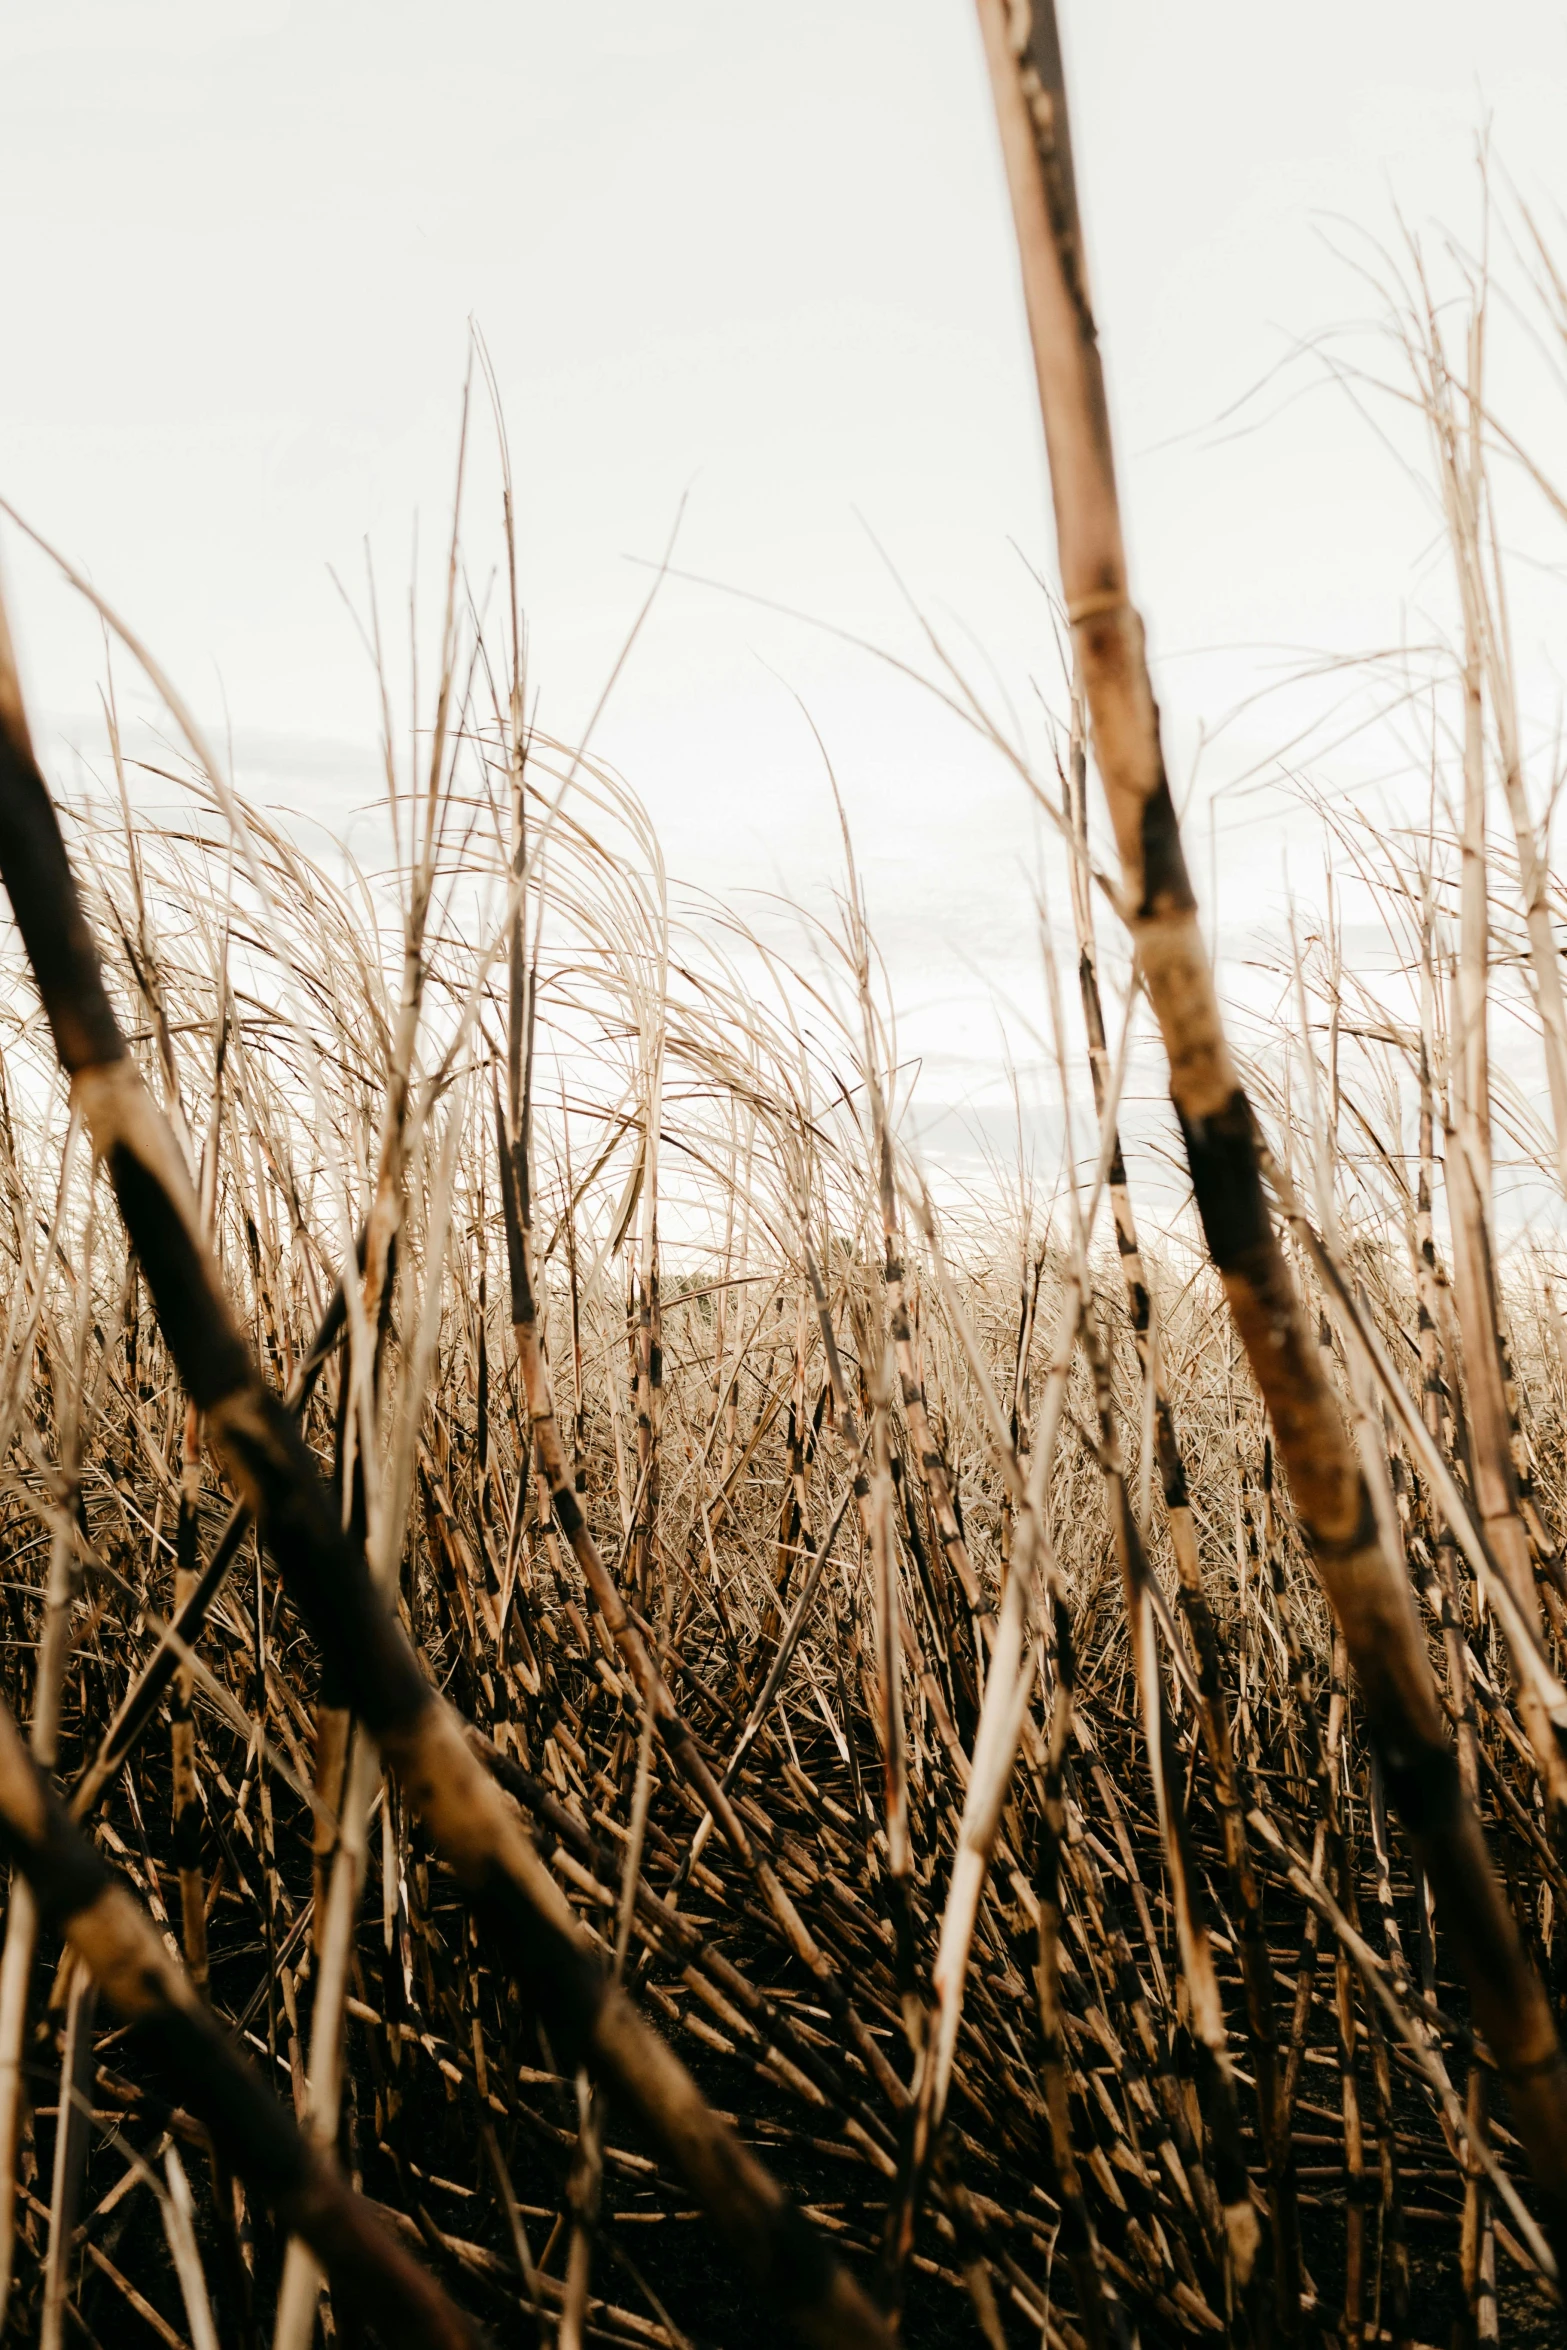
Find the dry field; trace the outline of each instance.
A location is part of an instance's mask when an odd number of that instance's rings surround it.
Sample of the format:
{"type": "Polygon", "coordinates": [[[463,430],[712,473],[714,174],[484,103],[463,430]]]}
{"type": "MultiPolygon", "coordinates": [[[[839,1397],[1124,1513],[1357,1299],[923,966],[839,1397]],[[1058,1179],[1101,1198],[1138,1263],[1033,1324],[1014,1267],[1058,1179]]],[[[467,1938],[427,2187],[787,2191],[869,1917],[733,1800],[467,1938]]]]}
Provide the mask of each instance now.
{"type": "MultiPolygon", "coordinates": [[[[178,693],[110,613],[115,675],[138,662],[166,703],[173,751],[155,776],[123,755],[111,685],[105,789],[67,806],[44,785],[0,631],[0,871],[15,915],[0,1028],[1,1839],[10,1868],[0,1978],[0,2298],[12,2339],[61,2344],[809,2344],[1528,2343],[1557,2338],[1567,2225],[1567,2080],[1556,2032],[1567,1975],[1567,1332],[1552,1283],[1567,1156],[1561,921],[1515,677],[1489,469],[1514,460],[1480,395],[1486,286],[1455,326],[1410,264],[1394,319],[1405,395],[1424,416],[1461,619],[1404,833],[1332,820],[1332,853],[1384,912],[1391,968],[1374,984],[1318,920],[1281,961],[1276,1031],[1233,1057],[1195,912],[1124,567],[1103,389],[1084,285],[1053,15],[981,0],[1052,463],[1061,573],[1060,761],[1035,774],[932,644],[932,686],[1011,758],[1049,823],[1076,935],[1040,994],[1075,1132],[1054,1188],[965,1209],[908,1148],[893,1026],[847,826],[840,917],[789,958],[718,912],[679,913],[643,810],[617,777],[533,732],[515,583],[479,616],[454,528],[445,623],[420,704],[385,720],[387,869],[316,860],[236,792],[178,693]],[[1191,1204],[1145,1231],[1117,1116],[1134,1013],[1163,1040],[1191,1204]],[[1520,1178],[1547,1207],[1520,1232],[1520,1178]]],[[[1567,301],[1519,216],[1540,334],[1559,336],[1567,301]]]]}

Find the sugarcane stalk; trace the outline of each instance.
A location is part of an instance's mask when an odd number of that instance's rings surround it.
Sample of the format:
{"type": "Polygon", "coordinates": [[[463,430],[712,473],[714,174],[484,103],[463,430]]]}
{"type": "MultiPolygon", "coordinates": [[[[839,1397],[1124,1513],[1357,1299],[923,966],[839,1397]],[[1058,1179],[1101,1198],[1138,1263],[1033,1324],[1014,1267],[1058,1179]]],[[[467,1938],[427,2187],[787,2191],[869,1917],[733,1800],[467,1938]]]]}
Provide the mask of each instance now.
{"type": "Polygon", "coordinates": [[[1385,1554],[1363,1475],[1267,1208],[1255,1120],[1227,1042],[1165,769],[1140,620],[1130,598],[1105,389],[1079,222],[1059,33],[1050,0],[977,0],[1016,231],[1048,454],[1063,591],[1091,717],[1094,752],[1120,857],[1123,906],[1170,1063],[1171,1089],[1205,1240],[1269,1412],[1313,1561],[1341,1622],[1387,1780],[1469,1987],[1474,2010],[1509,2088],[1515,2122],[1558,2242],[1567,2245],[1567,2071],[1552,2014],[1490,1866],[1477,1815],[1463,1791],[1402,1562],[1385,1554]]]}
{"type": "Polygon", "coordinates": [[[543,2014],[558,2046],[596,2064],[643,2117],[709,2210],[727,2243],[808,2340],[841,2346],[883,2342],[885,2326],[817,2234],[701,2096],[687,2072],[611,1982],[507,1799],[468,1750],[458,1717],[431,1687],[399,1622],[375,1588],[364,1552],[346,1539],[338,1507],[283,1403],[265,1384],[234,1318],[206,1243],[184,1156],[149,1094],[118,1024],[47,790],[34,757],[8,632],[0,613],[0,867],[60,1058],[100,1160],[105,1164],[173,1358],[238,1491],[249,1505],[288,1589],[344,1694],[543,2014]]]}
{"type": "MultiPolygon", "coordinates": [[[[42,1923],[64,1933],[83,1975],[128,2025],[152,2072],[205,2124],[221,2156],[307,2241],[345,2295],[397,2339],[420,2342],[428,2350],[478,2350],[478,2332],[435,2283],[374,2222],[363,2203],[313,2150],[217,2024],[147,1915],[73,1825],[20,1736],[9,1710],[0,1703],[0,1844],[30,1886],[42,1923]]],[[[68,2085],[79,2096],[90,2076],[89,2008],[73,2002],[76,2050],[68,2085]]],[[[58,2123],[63,2141],[73,2136],[68,2101],[58,2123]]]]}

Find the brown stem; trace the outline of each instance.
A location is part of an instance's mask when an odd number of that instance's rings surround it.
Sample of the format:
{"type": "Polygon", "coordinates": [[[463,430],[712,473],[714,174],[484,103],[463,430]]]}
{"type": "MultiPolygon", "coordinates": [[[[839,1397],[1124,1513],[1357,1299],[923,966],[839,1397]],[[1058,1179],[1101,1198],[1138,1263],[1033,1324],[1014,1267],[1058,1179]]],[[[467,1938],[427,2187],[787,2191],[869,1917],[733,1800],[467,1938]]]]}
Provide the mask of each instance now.
{"type": "Polygon", "coordinates": [[[468,1749],[457,1716],[431,1688],[398,1619],[375,1588],[363,1548],[346,1538],[337,1504],[284,1404],[265,1384],[237,1324],[206,1241],[182,1152],[148,1092],[119,1029],[46,787],[33,755],[8,635],[0,613],[0,868],[62,1062],[116,1196],[178,1372],[240,1494],[246,1501],[344,1703],[365,1725],[478,1911],[490,1922],[558,2046],[603,2070],[672,2156],[732,2248],[807,2340],[843,2346],[884,2342],[886,2328],[823,2242],[704,2101],[684,2068],[609,1979],[509,1803],[468,1749]]]}
{"type": "Polygon", "coordinates": [[[1267,1209],[1255,1121],[1227,1044],[1166,775],[1140,620],[1130,601],[1104,381],[1084,266],[1059,39],[1052,0],[977,0],[1017,232],[1050,469],[1062,582],[1090,712],[1094,749],[1120,857],[1124,906],[1169,1059],[1172,1092],[1205,1239],[1267,1407],[1315,1564],[1340,1620],[1391,1791],[1469,1985],[1476,2020],[1494,2051],[1558,2243],[1567,2244],[1567,2073],[1552,2014],[1487,1858],[1478,1818],[1462,1790],[1403,1563],[1384,1554],[1363,1475],[1267,1209]]]}

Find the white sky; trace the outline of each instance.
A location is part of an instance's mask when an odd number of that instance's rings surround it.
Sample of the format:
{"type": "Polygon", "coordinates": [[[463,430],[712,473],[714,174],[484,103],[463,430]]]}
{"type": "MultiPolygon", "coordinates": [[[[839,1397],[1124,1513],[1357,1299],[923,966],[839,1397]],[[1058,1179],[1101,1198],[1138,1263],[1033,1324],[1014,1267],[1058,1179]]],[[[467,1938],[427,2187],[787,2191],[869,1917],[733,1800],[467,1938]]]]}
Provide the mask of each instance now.
{"type": "MultiPolygon", "coordinates": [[[[546,726],[573,735],[614,656],[683,494],[682,563],[908,652],[915,641],[861,515],[924,608],[1026,705],[1030,667],[1052,674],[1042,607],[1011,542],[1049,570],[1048,499],[1005,200],[970,0],[796,0],[787,10],[688,0],[561,7],[551,1],[10,0],[0,15],[0,186],[6,267],[0,490],[94,576],[205,712],[229,716],[241,781],[263,798],[341,821],[374,791],[372,686],[328,569],[357,584],[370,538],[387,613],[401,610],[418,516],[426,603],[447,518],[468,319],[482,325],[502,388],[519,486],[534,677],[546,726]]],[[[1415,631],[1431,524],[1410,486],[1339,392],[1257,402],[1247,436],[1206,430],[1299,341],[1368,311],[1368,293],[1331,245],[1408,222],[1472,230],[1479,121],[1526,199],[1554,213],[1567,102],[1567,15],[1536,0],[1325,0],[1305,14],[1225,0],[1061,0],[1082,188],[1133,555],[1180,783],[1199,732],[1277,668],[1274,646],[1369,649],[1415,631]]],[[[1033,827],[1016,784],[909,688],[834,642],[734,601],[675,584],[665,589],[598,742],[652,805],[675,872],[719,889],[829,881],[836,852],[817,760],[780,677],[803,694],[828,741],[858,832],[876,923],[947,1100],[995,1063],[989,986],[1026,991],[1033,827]]],[[[94,627],[8,534],[5,559],[35,705],[59,734],[87,743],[101,660],[94,627]]],[[[1279,825],[1223,833],[1221,920],[1245,921],[1280,880],[1279,825]]],[[[466,537],[481,575],[497,547],[489,460],[475,466],[466,537]]],[[[1264,710],[1214,753],[1217,781],[1289,731],[1264,710]]],[[[1207,888],[1206,825],[1191,844],[1207,888]]]]}

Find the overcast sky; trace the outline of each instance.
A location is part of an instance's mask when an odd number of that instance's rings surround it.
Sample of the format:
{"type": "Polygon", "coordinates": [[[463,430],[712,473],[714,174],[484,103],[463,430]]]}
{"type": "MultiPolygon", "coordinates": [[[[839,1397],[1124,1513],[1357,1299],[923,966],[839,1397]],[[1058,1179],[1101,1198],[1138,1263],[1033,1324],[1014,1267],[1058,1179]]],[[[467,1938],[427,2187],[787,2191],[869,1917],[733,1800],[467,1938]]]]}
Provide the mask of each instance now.
{"type": "MultiPolygon", "coordinates": [[[[700,0],[495,1],[11,0],[0,14],[0,180],[6,275],[0,490],[93,575],[206,712],[228,714],[241,781],[265,799],[342,820],[374,791],[372,686],[329,572],[360,581],[368,538],[387,605],[405,599],[417,519],[426,587],[447,519],[469,319],[482,327],[502,390],[518,482],[534,676],[544,724],[571,737],[605,676],[681,503],[681,563],[907,652],[916,639],[880,553],[975,669],[1027,708],[1031,673],[1052,677],[1044,608],[1022,558],[1051,569],[1047,484],[987,87],[970,0],[798,0],[786,10],[700,0]]],[[[1244,434],[1214,425],[1301,344],[1373,306],[1347,258],[1357,235],[1473,228],[1478,125],[1541,217],[1555,214],[1567,94],[1567,15],[1533,0],[1330,0],[1303,14],[1225,0],[1061,0],[1084,209],[1120,449],[1136,594],[1146,614],[1178,781],[1185,783],[1199,733],[1279,669],[1278,647],[1364,649],[1396,641],[1429,582],[1430,515],[1351,403],[1301,360],[1243,410],[1244,434]]],[[[675,869],[711,886],[819,885],[835,854],[821,770],[787,686],[802,693],[827,740],[861,839],[875,918],[951,1072],[994,1055],[995,1023],[968,968],[1023,985],[1034,831],[1016,783],[907,687],[834,640],[710,592],[668,585],[610,709],[599,744],[654,807],[675,869]]],[[[7,533],[5,562],[34,701],[58,735],[88,740],[100,659],[93,628],[7,533]]],[[[1221,917],[1238,921],[1279,861],[1226,803],[1221,917]]],[[[493,470],[480,453],[466,523],[476,571],[495,557],[493,470]]],[[[1217,783],[1266,751],[1268,709],[1226,735],[1204,772],[1217,783]]]]}

